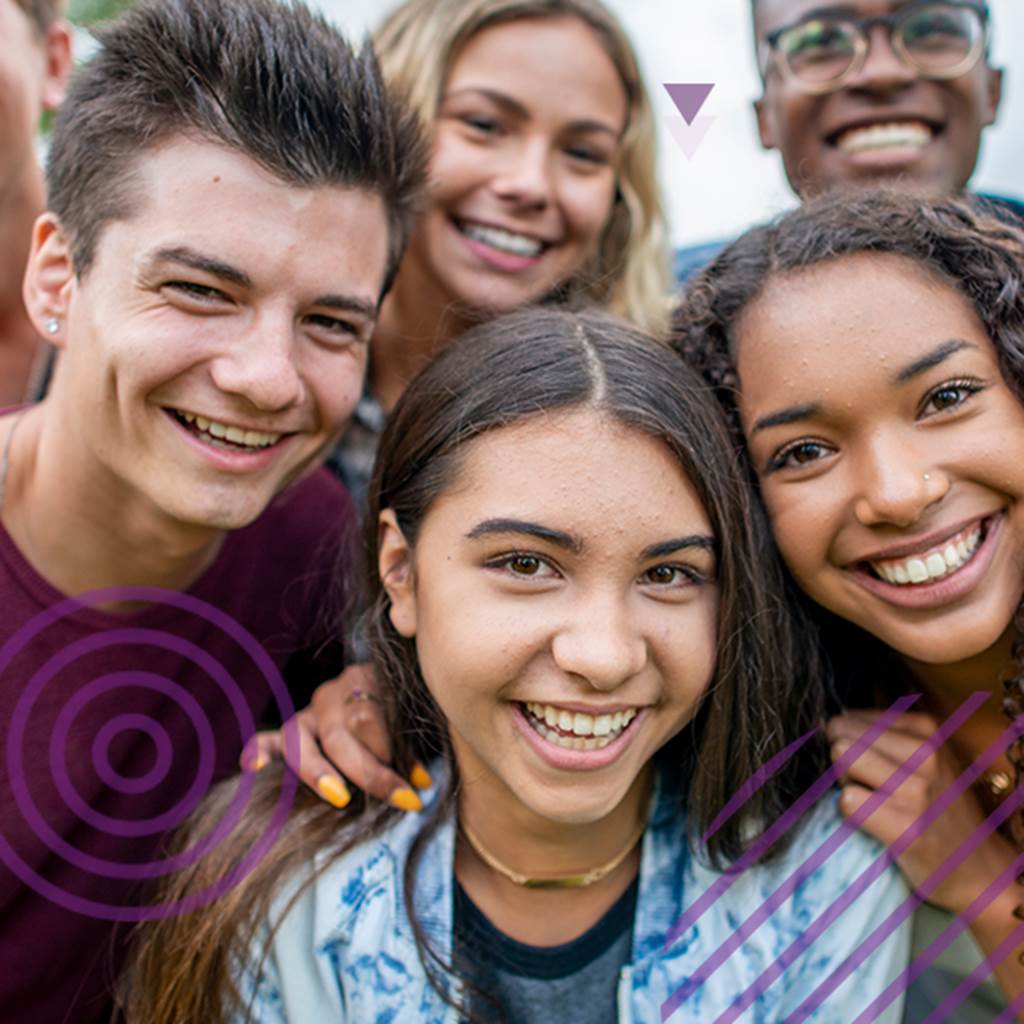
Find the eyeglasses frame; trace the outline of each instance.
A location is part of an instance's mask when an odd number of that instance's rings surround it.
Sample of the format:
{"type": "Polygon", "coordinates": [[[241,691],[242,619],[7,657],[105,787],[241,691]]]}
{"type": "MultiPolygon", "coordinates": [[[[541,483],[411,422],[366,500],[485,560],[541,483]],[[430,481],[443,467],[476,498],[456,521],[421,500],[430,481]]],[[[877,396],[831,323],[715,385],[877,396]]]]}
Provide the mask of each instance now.
{"type": "MultiPolygon", "coordinates": [[[[795,74],[778,49],[778,41],[786,33],[804,23],[821,17],[826,11],[811,12],[793,23],[777,28],[766,34],[764,39],[769,51],[769,59],[773,60],[783,78],[805,93],[819,95],[837,91],[864,68],[870,49],[870,32],[877,25],[887,27],[890,47],[903,65],[921,77],[940,81],[956,78],[973,68],[989,46],[990,9],[987,4],[976,0],[921,0],[892,14],[872,17],[838,16],[832,20],[856,27],[855,48],[849,67],[836,79],[816,85],[805,81],[795,74]],[[974,11],[982,22],[982,33],[974,49],[957,65],[938,74],[924,71],[911,60],[895,30],[912,15],[920,9],[937,5],[974,11]]],[[[768,66],[766,61],[762,77],[766,79],[768,66]]]]}

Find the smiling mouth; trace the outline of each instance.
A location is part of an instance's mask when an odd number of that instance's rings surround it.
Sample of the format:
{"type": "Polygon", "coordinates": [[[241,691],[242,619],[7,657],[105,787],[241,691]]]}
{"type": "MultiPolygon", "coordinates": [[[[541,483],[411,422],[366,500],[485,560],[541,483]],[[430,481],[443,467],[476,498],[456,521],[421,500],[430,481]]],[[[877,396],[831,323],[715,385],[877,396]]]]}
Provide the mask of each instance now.
{"type": "Polygon", "coordinates": [[[861,566],[876,578],[897,587],[910,587],[926,585],[953,575],[970,563],[988,535],[991,517],[975,523],[928,549],[904,558],[862,562],[861,566]]]}
{"type": "Polygon", "coordinates": [[[507,254],[521,257],[534,258],[539,257],[550,245],[534,237],[469,221],[465,221],[453,218],[453,222],[460,233],[471,240],[480,243],[507,254]]]}
{"type": "Polygon", "coordinates": [[[861,153],[908,149],[922,149],[930,143],[937,133],[937,129],[928,123],[916,120],[894,121],[854,127],[843,130],[829,140],[831,144],[846,155],[855,155],[861,153]]]}
{"type": "Polygon", "coordinates": [[[533,730],[550,743],[568,750],[596,750],[607,746],[626,731],[638,713],[638,709],[631,709],[608,715],[593,716],[560,708],[550,705],[530,702],[520,705],[527,722],[533,730]]]}
{"type": "Polygon", "coordinates": [[[251,452],[264,450],[275,445],[286,435],[282,433],[271,433],[248,430],[208,419],[199,415],[171,408],[164,409],[183,428],[210,446],[237,452],[251,452]]]}

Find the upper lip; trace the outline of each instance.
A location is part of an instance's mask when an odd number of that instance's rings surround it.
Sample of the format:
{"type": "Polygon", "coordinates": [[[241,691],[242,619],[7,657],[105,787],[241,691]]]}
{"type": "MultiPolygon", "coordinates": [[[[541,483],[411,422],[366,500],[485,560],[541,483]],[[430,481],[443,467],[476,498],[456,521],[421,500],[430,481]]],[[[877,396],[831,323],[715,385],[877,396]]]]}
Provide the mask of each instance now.
{"type": "Polygon", "coordinates": [[[546,246],[557,244],[556,240],[543,237],[535,232],[526,230],[520,227],[502,224],[476,217],[455,215],[455,219],[461,223],[468,224],[499,230],[529,238],[546,246]]]}
{"type": "Polygon", "coordinates": [[[940,528],[930,533],[901,544],[874,551],[855,560],[857,562],[879,562],[903,558],[924,552],[939,545],[972,525],[981,524],[990,518],[992,514],[986,515],[975,515],[954,524],[940,528]]]}
{"type": "Polygon", "coordinates": [[[174,406],[165,406],[170,411],[176,413],[182,413],[198,417],[230,427],[234,427],[242,431],[266,434],[283,434],[297,433],[298,431],[274,426],[245,424],[230,417],[199,412],[184,407],[174,406]]]}
{"type": "Polygon", "coordinates": [[[929,115],[925,115],[912,111],[890,110],[875,110],[847,118],[828,129],[825,133],[825,137],[828,142],[834,144],[842,134],[850,130],[884,124],[919,122],[926,124],[934,131],[939,131],[943,127],[941,120],[929,115]]]}
{"type": "Polygon", "coordinates": [[[541,704],[572,712],[581,713],[596,717],[603,715],[612,715],[618,712],[633,711],[639,711],[648,705],[626,704],[618,704],[596,707],[577,702],[534,698],[522,698],[518,702],[524,704],[541,704]]]}

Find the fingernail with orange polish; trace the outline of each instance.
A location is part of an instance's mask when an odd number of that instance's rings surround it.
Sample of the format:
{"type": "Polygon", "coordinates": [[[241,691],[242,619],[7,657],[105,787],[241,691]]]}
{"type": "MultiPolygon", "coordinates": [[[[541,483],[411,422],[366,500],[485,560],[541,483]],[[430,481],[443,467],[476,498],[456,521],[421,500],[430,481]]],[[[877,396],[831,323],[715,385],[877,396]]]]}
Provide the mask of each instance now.
{"type": "Polygon", "coordinates": [[[351,800],[350,792],[342,781],[329,775],[322,775],[317,783],[317,788],[322,797],[334,807],[340,809],[345,807],[351,800]]]}
{"type": "Polygon", "coordinates": [[[389,798],[389,803],[394,807],[401,810],[409,812],[422,810],[422,802],[420,798],[411,788],[403,787],[394,791],[389,798]]]}
{"type": "Polygon", "coordinates": [[[431,776],[425,767],[421,763],[417,762],[413,768],[410,777],[413,786],[421,790],[431,787],[433,781],[431,776]]]}

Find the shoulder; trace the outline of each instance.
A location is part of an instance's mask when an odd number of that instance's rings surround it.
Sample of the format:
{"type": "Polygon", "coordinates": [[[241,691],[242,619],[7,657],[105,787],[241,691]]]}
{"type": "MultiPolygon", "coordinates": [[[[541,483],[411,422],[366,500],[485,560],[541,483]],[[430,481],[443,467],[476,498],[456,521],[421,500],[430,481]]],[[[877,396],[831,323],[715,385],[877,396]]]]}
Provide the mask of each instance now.
{"type": "MultiPolygon", "coordinates": [[[[443,1020],[444,1006],[436,1002],[422,966],[405,903],[403,877],[408,851],[424,824],[420,815],[395,816],[375,837],[358,843],[339,856],[321,856],[306,872],[286,883],[262,929],[264,945],[270,936],[265,958],[262,950],[254,950],[251,962],[241,971],[240,988],[261,1009],[285,1008],[279,1019],[290,1021],[321,1020],[346,1021],[397,1019],[443,1020]]],[[[452,825],[446,821],[441,824],[421,862],[416,885],[417,913],[428,934],[452,926],[443,907],[451,902],[451,858],[444,852],[454,841],[452,825]]]]}
{"type": "Polygon", "coordinates": [[[698,272],[705,266],[724,248],[728,245],[730,240],[719,240],[677,249],[673,252],[672,261],[673,276],[677,284],[684,285],[698,272]]]}
{"type": "Polygon", "coordinates": [[[975,205],[984,211],[1007,223],[1019,227],[1024,227],[1024,202],[1014,198],[981,193],[968,193],[975,205]]]}
{"type": "MultiPolygon", "coordinates": [[[[692,857],[684,871],[682,912],[654,961],[634,965],[634,980],[662,999],[658,1008],[677,1007],[680,1022],[712,1020],[738,1001],[750,1009],[744,1021],[780,1020],[807,1007],[807,1020],[837,1024],[854,1019],[870,1000],[898,977],[908,963],[909,917],[895,921],[907,896],[907,887],[879,844],[845,823],[837,811],[835,792],[827,793],[800,822],[789,846],[772,860],[743,869],[741,862],[723,873],[692,857]]],[[[899,992],[879,1020],[897,1021],[903,1004],[899,992]]]]}

